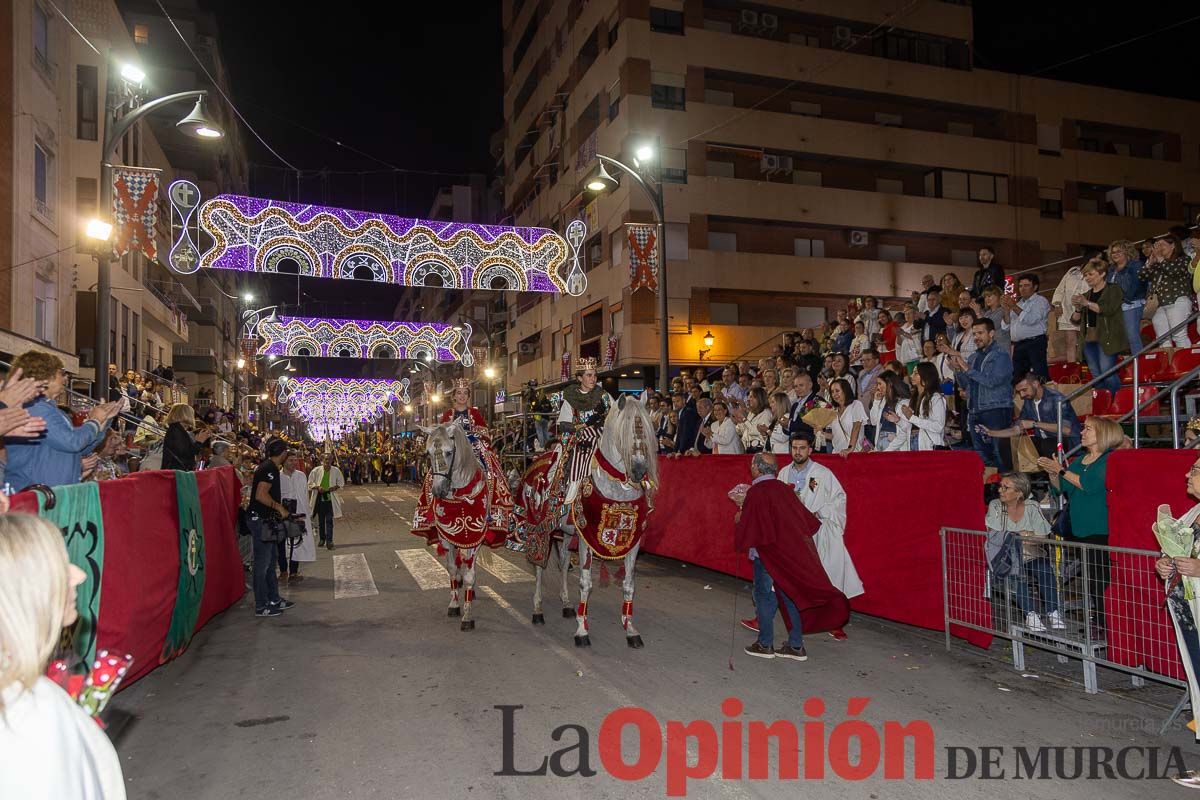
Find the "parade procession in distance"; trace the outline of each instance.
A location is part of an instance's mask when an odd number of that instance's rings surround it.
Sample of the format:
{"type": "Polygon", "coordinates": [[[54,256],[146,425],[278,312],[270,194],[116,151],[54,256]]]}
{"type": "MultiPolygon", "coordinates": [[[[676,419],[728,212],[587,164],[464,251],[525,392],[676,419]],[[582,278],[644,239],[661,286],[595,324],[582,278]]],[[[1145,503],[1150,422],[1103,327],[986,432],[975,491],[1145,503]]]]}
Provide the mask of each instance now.
{"type": "Polygon", "coordinates": [[[0,13],[0,148],[9,156],[0,209],[0,800],[568,798],[1012,798],[1071,800],[1187,795],[1200,788],[1200,116],[1193,52],[1200,16],[1181,4],[1131,11],[1015,0],[497,0],[460,4],[356,3],[314,10],[270,0],[12,0],[0,13]]]}

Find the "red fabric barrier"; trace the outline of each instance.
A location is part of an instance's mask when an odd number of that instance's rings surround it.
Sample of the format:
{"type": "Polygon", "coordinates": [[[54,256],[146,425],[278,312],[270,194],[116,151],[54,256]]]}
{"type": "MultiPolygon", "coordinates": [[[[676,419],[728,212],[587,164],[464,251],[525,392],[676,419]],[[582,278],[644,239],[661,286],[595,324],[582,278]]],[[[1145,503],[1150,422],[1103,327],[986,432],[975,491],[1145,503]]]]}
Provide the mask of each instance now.
{"type": "MultiPolygon", "coordinates": [[[[100,495],[104,526],[104,560],[102,572],[97,648],[134,656],[133,666],[121,685],[128,686],[160,665],[160,656],[176,602],[180,564],[179,524],[174,471],[152,471],[100,483],[100,495]]],[[[240,484],[232,466],[196,473],[205,536],[205,581],[200,613],[195,630],[240,599],[245,589],[243,570],[236,537],[236,512],[240,496],[240,484]]],[[[14,510],[29,510],[32,492],[14,496],[14,510]]]]}
{"type": "MultiPolygon", "coordinates": [[[[1170,619],[1165,607],[1164,587],[1144,557],[1115,553],[1112,559],[1111,580],[1105,599],[1108,650],[1107,657],[1114,662],[1130,666],[1143,665],[1153,672],[1181,679],[1185,677],[1170,619]]],[[[1186,493],[1186,472],[1197,459],[1195,450],[1142,449],[1116,451],[1108,459],[1106,482],[1108,488],[1110,545],[1159,552],[1159,546],[1151,529],[1160,504],[1168,504],[1177,518],[1196,505],[1197,500],[1186,493]]]]}
{"type": "MultiPolygon", "coordinates": [[[[848,495],[845,542],[867,591],[850,602],[856,611],[930,629],[944,630],[940,530],[943,526],[983,530],[982,463],[974,452],[935,452],[915,453],[870,453],[843,457],[821,456],[815,460],[833,470],[848,495]]],[[[749,580],[753,577],[746,554],[733,551],[733,518],[736,508],[726,493],[739,483],[750,483],[749,456],[718,456],[659,460],[661,489],[641,548],[647,552],[676,559],[749,580]]],[[[957,612],[988,626],[991,614],[982,600],[977,607],[957,612]]],[[[951,632],[985,648],[990,642],[990,635],[953,628],[951,632]]],[[[790,459],[780,456],[781,467],[790,459]]]]}

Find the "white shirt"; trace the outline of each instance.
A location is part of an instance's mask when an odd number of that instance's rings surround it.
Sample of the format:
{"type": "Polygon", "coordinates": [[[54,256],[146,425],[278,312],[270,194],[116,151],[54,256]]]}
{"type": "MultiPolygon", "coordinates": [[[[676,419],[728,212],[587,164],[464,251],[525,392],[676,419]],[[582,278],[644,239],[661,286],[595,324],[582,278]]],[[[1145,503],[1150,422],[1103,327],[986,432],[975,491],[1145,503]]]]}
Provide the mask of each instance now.
{"type": "Polygon", "coordinates": [[[899,329],[910,336],[910,338],[897,336],[897,359],[905,364],[919,359],[921,355],[920,344],[920,333],[913,324],[906,323],[899,329]]]}
{"type": "Polygon", "coordinates": [[[835,453],[847,450],[857,450],[861,445],[863,438],[863,432],[862,427],[869,422],[869,417],[865,409],[860,401],[854,399],[841,414],[840,418],[831,424],[831,438],[833,449],[835,453]],[[862,423],[857,438],[852,443],[849,438],[853,430],[855,423],[862,423]]]}
{"type": "Polygon", "coordinates": [[[714,454],[744,454],[744,447],[737,431],[736,426],[731,417],[727,416],[722,421],[718,422],[714,419],[710,426],[712,436],[707,442],[712,449],[714,454]]]}
{"type": "Polygon", "coordinates": [[[1008,322],[1003,323],[1003,328],[1009,331],[1011,340],[1015,342],[1046,335],[1050,304],[1048,300],[1039,294],[1035,294],[1030,297],[1019,300],[1020,311],[1013,309],[1010,313],[1008,322]]]}
{"type": "Polygon", "coordinates": [[[27,800],[125,800],[126,794],[119,759],[107,736],[64,690],[45,677],[40,677],[30,691],[14,683],[3,690],[4,713],[0,715],[0,798],[27,800]]]}
{"type": "Polygon", "coordinates": [[[773,421],[772,411],[768,408],[750,416],[741,426],[742,432],[742,442],[747,449],[755,447],[764,448],[766,441],[764,435],[757,430],[759,425],[769,427],[773,421]]]}
{"type": "Polygon", "coordinates": [[[939,392],[932,395],[927,416],[919,415],[917,406],[912,406],[914,412],[907,422],[913,428],[919,429],[918,442],[918,450],[923,451],[931,450],[936,446],[944,446],[944,434],[947,412],[947,402],[944,395],[939,392]]]}

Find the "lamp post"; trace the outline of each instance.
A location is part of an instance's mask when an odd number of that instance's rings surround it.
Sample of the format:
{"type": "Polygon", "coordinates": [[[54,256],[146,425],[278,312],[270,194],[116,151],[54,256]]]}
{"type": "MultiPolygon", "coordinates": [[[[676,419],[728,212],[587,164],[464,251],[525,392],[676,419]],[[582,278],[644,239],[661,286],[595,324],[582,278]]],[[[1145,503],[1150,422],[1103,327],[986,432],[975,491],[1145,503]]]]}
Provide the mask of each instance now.
{"type": "MultiPolygon", "coordinates": [[[[184,100],[196,100],[193,111],[176,125],[184,132],[201,139],[221,138],[223,133],[218,126],[205,116],[202,105],[207,95],[207,90],[197,90],[168,95],[151,101],[131,110],[109,126],[101,153],[100,186],[100,209],[102,213],[112,213],[112,167],[108,160],[123,137],[135,123],[160,107],[184,100]]],[[[99,379],[101,372],[100,363],[108,364],[110,346],[109,337],[110,324],[111,266],[112,251],[110,247],[103,245],[97,249],[97,297],[94,362],[97,378],[92,386],[96,400],[106,399],[108,386],[99,379]]],[[[132,72],[122,72],[127,81],[137,77],[132,72]]]]}
{"type": "MultiPolygon", "coordinates": [[[[650,201],[658,231],[658,242],[660,247],[658,304],[660,323],[659,385],[661,393],[669,392],[669,366],[668,313],[667,286],[667,263],[664,210],[664,200],[661,181],[656,179],[653,189],[638,171],[615,159],[602,154],[596,154],[601,166],[598,175],[589,181],[586,188],[594,192],[611,191],[617,183],[605,169],[606,165],[620,170],[632,177],[650,201]]],[[[653,148],[644,145],[637,150],[638,163],[655,157],[653,148]]]]}

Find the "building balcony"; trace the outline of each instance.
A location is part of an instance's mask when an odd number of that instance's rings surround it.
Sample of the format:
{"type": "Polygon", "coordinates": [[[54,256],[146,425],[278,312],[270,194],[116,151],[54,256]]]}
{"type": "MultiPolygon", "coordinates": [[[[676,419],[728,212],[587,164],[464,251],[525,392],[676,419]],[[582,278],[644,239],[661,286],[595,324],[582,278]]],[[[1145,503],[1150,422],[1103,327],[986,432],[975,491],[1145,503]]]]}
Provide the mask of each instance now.
{"type": "Polygon", "coordinates": [[[220,374],[219,365],[215,351],[212,348],[176,345],[173,349],[173,367],[176,373],[189,372],[204,374],[220,374]]]}
{"type": "Polygon", "coordinates": [[[163,292],[150,284],[146,284],[146,289],[142,297],[142,307],[145,321],[173,344],[182,344],[188,341],[187,315],[180,310],[163,292]]]}

